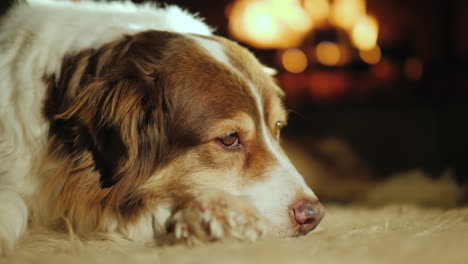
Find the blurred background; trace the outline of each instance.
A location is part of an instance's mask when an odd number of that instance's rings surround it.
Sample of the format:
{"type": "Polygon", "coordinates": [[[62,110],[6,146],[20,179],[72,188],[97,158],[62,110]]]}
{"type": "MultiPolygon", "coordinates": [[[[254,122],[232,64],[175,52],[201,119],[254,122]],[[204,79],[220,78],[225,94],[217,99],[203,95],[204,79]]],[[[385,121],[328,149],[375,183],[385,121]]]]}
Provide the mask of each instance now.
{"type": "Polygon", "coordinates": [[[286,149],[309,183],[323,200],[347,202],[363,199],[381,201],[388,199],[409,199],[410,195],[430,203],[450,200],[449,204],[458,202],[464,198],[459,192],[468,178],[468,127],[466,114],[468,109],[468,1],[444,0],[209,0],[203,1],[165,0],[167,4],[176,4],[198,14],[221,35],[237,41],[252,51],[265,64],[278,70],[277,79],[287,94],[287,106],[291,111],[289,125],[284,131],[286,149]],[[388,188],[391,198],[384,197],[382,187],[388,188]]]}

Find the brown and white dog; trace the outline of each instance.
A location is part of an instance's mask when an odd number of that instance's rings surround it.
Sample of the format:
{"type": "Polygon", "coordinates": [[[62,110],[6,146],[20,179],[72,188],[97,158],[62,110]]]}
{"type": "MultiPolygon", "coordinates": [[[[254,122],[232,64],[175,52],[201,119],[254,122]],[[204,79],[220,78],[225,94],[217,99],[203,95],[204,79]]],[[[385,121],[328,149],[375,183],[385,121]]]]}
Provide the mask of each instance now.
{"type": "Polygon", "coordinates": [[[228,239],[254,240],[266,233],[282,236],[294,236],[307,233],[317,226],[324,214],[323,207],[285,155],[279,144],[280,129],[287,123],[287,114],[282,105],[283,92],[251,53],[229,40],[211,35],[212,31],[199,19],[173,6],[163,8],[147,5],[137,6],[130,3],[79,3],[30,0],[12,7],[0,20],[0,233],[1,251],[6,252],[14,246],[31,222],[43,224],[51,228],[63,228],[67,221],[81,237],[90,239],[107,234],[116,234],[132,240],[149,241],[172,237],[177,241],[200,242],[228,239]]]}

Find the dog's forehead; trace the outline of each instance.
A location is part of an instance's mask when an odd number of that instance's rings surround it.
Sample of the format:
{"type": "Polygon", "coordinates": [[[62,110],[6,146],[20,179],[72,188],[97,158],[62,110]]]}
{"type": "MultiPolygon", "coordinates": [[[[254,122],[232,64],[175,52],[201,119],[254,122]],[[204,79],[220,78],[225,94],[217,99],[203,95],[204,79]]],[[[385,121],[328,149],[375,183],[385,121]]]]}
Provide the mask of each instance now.
{"type": "Polygon", "coordinates": [[[171,88],[176,93],[186,98],[190,98],[192,107],[200,106],[205,114],[212,115],[220,114],[219,118],[226,118],[230,115],[235,115],[238,111],[243,111],[256,118],[256,105],[248,82],[229,65],[227,57],[215,48],[211,47],[212,49],[208,52],[190,39],[187,49],[174,56],[173,64],[166,75],[171,81],[171,88]]]}
{"type": "MultiPolygon", "coordinates": [[[[271,75],[266,72],[264,67],[255,57],[251,52],[234,42],[221,37],[213,36],[188,35],[196,46],[200,47],[203,54],[209,57],[211,61],[218,68],[219,72],[211,77],[215,79],[222,79],[232,81],[236,79],[237,85],[223,87],[232,91],[242,90],[242,92],[237,91],[237,96],[241,97],[241,100],[247,100],[252,102],[256,108],[263,108],[261,109],[256,109],[256,112],[270,112],[270,108],[274,107],[282,109],[282,100],[284,96],[284,92],[277,86],[271,75]]],[[[261,118],[265,118],[262,114],[261,118]]]]}
{"type": "Polygon", "coordinates": [[[284,93],[275,83],[269,72],[264,65],[262,65],[254,55],[245,48],[230,40],[216,36],[195,36],[193,39],[214,57],[223,63],[230,66],[247,80],[253,83],[260,92],[265,95],[276,95],[283,97],[284,93]]]}
{"type": "MultiPolygon", "coordinates": [[[[137,76],[144,74],[155,80],[168,96],[172,113],[183,120],[184,131],[202,131],[211,126],[213,122],[225,119],[229,119],[241,112],[248,114],[257,124],[269,120],[268,116],[272,108],[281,108],[281,103],[274,103],[280,101],[281,91],[270,76],[264,72],[263,67],[253,55],[245,49],[233,42],[220,37],[205,36],[157,31],[144,31],[107,45],[101,51],[97,52],[96,65],[102,68],[106,64],[110,70],[114,67],[125,73],[131,73],[136,70],[121,70],[132,66],[143,73],[137,76]],[[134,63],[118,63],[117,57],[108,54],[119,54],[120,50],[113,47],[121,45],[126,54],[123,58],[134,63]]],[[[154,90],[155,95],[161,91],[154,90]]]]}

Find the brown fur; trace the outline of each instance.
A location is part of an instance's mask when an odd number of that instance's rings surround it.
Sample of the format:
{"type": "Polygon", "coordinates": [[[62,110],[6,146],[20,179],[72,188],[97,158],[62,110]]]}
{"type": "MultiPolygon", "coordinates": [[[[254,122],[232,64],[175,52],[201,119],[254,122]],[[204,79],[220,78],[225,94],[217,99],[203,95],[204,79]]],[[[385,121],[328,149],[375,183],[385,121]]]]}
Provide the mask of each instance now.
{"type": "MultiPolygon", "coordinates": [[[[86,50],[65,58],[60,76],[44,76],[44,81],[49,85],[43,114],[50,121],[49,146],[49,157],[56,163],[56,167],[48,177],[43,194],[49,205],[53,224],[65,217],[79,233],[105,231],[108,222],[115,218],[119,227],[131,224],[149,208],[162,201],[177,200],[180,206],[196,194],[189,192],[193,186],[209,185],[215,178],[218,186],[224,181],[218,174],[238,166],[243,168],[246,182],[257,180],[273,162],[262,141],[258,129],[248,127],[249,122],[256,124],[262,121],[248,87],[240,77],[212,58],[192,41],[180,35],[166,32],[148,31],[123,38],[107,44],[96,50],[86,50]],[[245,143],[249,150],[240,150],[235,158],[213,142],[229,127],[222,124],[223,120],[239,118],[236,127],[247,134],[256,131],[245,143]],[[203,168],[207,171],[202,175],[192,172],[203,168]],[[182,180],[183,175],[192,173],[192,178],[182,180]],[[239,112],[245,112],[247,116],[239,116],[239,112]]],[[[279,97],[279,88],[261,72],[258,62],[248,53],[239,47],[223,40],[215,38],[226,46],[226,52],[235,66],[257,86],[262,87],[262,95],[268,102],[268,124],[272,133],[276,133],[274,123],[285,118],[282,110],[270,110],[271,107],[282,108],[279,97]],[[242,69],[243,65],[252,65],[250,69],[242,69]]]]}

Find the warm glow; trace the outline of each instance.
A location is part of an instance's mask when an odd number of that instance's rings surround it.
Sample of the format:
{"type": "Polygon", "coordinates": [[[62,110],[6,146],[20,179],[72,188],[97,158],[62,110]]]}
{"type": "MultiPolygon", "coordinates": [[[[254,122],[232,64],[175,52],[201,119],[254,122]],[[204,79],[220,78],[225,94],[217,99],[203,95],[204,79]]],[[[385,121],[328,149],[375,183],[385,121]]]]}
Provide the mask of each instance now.
{"type": "Polygon", "coordinates": [[[416,58],[409,58],[405,61],[404,68],[404,72],[408,79],[413,80],[417,80],[421,79],[423,72],[423,65],[420,59],[416,58]]]}
{"type": "Polygon", "coordinates": [[[307,65],[307,59],[305,53],[298,49],[287,49],[282,55],[281,59],[283,66],[288,72],[295,73],[300,73],[304,71],[306,69],[307,65]]]}
{"type": "Polygon", "coordinates": [[[272,10],[276,17],[283,25],[287,26],[289,31],[297,31],[297,33],[305,33],[312,28],[313,25],[310,17],[300,5],[298,0],[270,0],[272,10]]]}
{"type": "MultiPolygon", "coordinates": [[[[377,44],[379,30],[377,20],[366,13],[366,0],[236,0],[225,9],[229,19],[229,29],[235,38],[257,48],[278,49],[296,48],[301,46],[307,37],[313,38],[312,29],[324,27],[337,27],[344,29],[355,48],[368,51],[374,48],[377,44]]],[[[321,56],[321,63],[328,65],[344,65],[348,63],[353,55],[350,51],[354,49],[349,46],[341,46],[339,51],[316,56],[321,56]]],[[[376,53],[362,53],[363,60],[371,64],[379,62],[376,53]]]]}
{"type": "Polygon", "coordinates": [[[265,3],[258,2],[260,3],[254,3],[246,7],[245,13],[243,19],[243,23],[245,27],[246,33],[249,37],[253,37],[259,40],[264,42],[273,41],[279,38],[280,33],[280,29],[272,12],[268,5],[265,3]]]}
{"type": "Polygon", "coordinates": [[[359,53],[360,58],[365,62],[369,64],[376,64],[380,61],[381,57],[381,51],[379,47],[380,46],[375,45],[374,48],[367,50],[360,50],[359,53]]]}
{"type": "Polygon", "coordinates": [[[359,49],[364,50],[368,50],[373,48],[376,46],[378,35],[378,26],[377,22],[375,18],[370,16],[361,16],[353,28],[352,33],[352,40],[355,46],[359,49]]]}
{"type": "Polygon", "coordinates": [[[230,30],[236,38],[246,42],[258,48],[288,48],[298,46],[302,41],[305,36],[313,27],[313,21],[304,9],[300,5],[298,0],[239,0],[228,7],[226,11],[229,16],[229,24],[230,30]]]}
{"type": "Polygon", "coordinates": [[[330,22],[334,25],[348,30],[352,29],[355,24],[360,17],[366,14],[366,9],[365,0],[335,0],[331,11],[330,18],[330,22]]]}
{"type": "Polygon", "coordinates": [[[328,0],[304,0],[304,6],[306,10],[309,14],[313,21],[317,23],[321,23],[325,22],[329,15],[330,11],[330,5],[328,0]]]}
{"type": "Polygon", "coordinates": [[[276,18],[271,10],[271,6],[264,2],[246,0],[239,1],[230,6],[228,11],[230,17],[229,24],[230,30],[235,37],[252,45],[258,47],[269,47],[273,44],[281,41],[281,34],[283,34],[281,26],[276,19],[276,18]]]}
{"type": "Polygon", "coordinates": [[[340,47],[335,43],[326,41],[318,44],[316,48],[316,55],[317,59],[321,64],[329,66],[334,66],[338,64],[339,64],[341,57],[340,47]]]}

